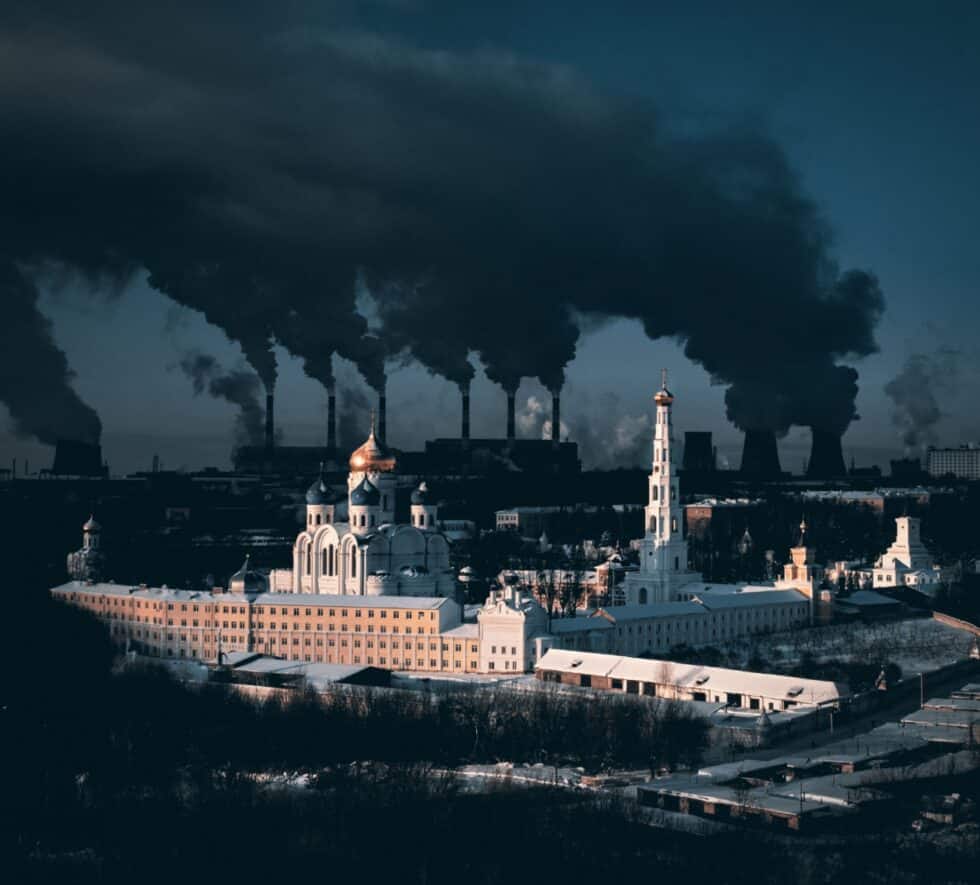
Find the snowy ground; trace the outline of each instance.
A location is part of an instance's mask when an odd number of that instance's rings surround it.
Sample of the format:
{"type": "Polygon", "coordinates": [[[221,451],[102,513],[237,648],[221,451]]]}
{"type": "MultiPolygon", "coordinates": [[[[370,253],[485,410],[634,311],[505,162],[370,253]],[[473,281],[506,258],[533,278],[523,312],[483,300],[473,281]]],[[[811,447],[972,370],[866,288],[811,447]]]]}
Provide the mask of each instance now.
{"type": "Polygon", "coordinates": [[[899,665],[906,676],[934,670],[967,658],[974,638],[969,632],[942,624],[930,618],[916,618],[904,620],[833,625],[731,641],[720,646],[720,650],[731,657],[728,665],[746,669],[751,658],[761,657],[776,671],[793,668],[806,653],[818,661],[839,660],[854,662],[890,661],[899,665]]]}

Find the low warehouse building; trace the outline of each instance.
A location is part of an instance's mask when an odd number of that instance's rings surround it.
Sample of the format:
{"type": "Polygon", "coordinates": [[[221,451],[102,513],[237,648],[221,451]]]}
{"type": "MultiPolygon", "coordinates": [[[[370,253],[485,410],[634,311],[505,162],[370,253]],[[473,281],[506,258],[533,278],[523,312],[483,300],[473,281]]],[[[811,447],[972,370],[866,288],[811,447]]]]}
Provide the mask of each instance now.
{"type": "Polygon", "coordinates": [[[536,677],[543,681],[676,700],[724,703],[731,707],[765,711],[811,708],[837,707],[849,693],[847,687],[834,682],[666,661],[554,649],[550,649],[535,666],[536,677]]]}

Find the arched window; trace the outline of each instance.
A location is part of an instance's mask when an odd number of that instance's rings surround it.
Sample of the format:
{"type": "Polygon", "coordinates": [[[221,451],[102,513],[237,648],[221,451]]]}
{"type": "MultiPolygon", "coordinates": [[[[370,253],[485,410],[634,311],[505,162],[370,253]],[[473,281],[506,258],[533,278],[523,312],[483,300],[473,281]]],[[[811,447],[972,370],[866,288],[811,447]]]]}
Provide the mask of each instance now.
{"type": "Polygon", "coordinates": [[[648,600],[648,595],[646,587],[640,587],[638,594],[638,600],[639,604],[646,604],[648,600]]]}
{"type": "Polygon", "coordinates": [[[312,565],[311,548],[307,546],[306,551],[306,573],[307,575],[311,574],[312,569],[312,565]]]}
{"type": "Polygon", "coordinates": [[[321,574],[327,574],[328,570],[328,553],[326,548],[323,548],[321,555],[321,574]]]}
{"type": "Polygon", "coordinates": [[[655,515],[650,518],[650,531],[656,534],[657,528],[657,519],[655,515]]]}
{"type": "Polygon", "coordinates": [[[328,572],[331,576],[336,574],[335,551],[335,547],[332,543],[329,548],[329,570],[328,572]]]}
{"type": "Polygon", "coordinates": [[[315,519],[316,526],[321,524],[321,514],[317,513],[315,519]]]}
{"type": "Polygon", "coordinates": [[[375,524],[375,518],[374,514],[371,514],[369,518],[369,524],[372,528],[375,524]]]}
{"type": "Polygon", "coordinates": [[[653,490],[653,500],[658,502],[659,498],[659,486],[654,485],[653,490]]]}
{"type": "Polygon", "coordinates": [[[356,546],[351,546],[350,551],[350,559],[351,563],[350,568],[351,577],[357,577],[357,550],[356,546]]]}

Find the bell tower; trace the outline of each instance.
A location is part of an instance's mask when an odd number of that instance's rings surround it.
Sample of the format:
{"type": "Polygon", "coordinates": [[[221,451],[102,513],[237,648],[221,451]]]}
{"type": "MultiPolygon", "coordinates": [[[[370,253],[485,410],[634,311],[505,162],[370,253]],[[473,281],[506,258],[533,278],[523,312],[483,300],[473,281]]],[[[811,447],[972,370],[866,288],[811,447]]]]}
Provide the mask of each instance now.
{"type": "Polygon", "coordinates": [[[688,550],[683,531],[678,479],[675,467],[672,410],[674,397],[667,386],[667,371],[663,370],[661,387],[653,397],[656,406],[655,423],[652,447],[652,468],[648,482],[648,502],[645,508],[645,534],[641,542],[639,571],[629,575],[628,602],[635,603],[674,601],[679,598],[677,592],[680,587],[698,579],[697,575],[688,571],[688,550]]]}

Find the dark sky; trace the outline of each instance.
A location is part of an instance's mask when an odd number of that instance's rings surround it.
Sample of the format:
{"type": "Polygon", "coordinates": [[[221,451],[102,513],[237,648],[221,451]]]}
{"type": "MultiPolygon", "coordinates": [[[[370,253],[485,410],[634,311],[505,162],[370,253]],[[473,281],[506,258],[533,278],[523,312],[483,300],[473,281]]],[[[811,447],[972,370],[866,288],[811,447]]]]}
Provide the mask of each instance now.
{"type": "MultiPolygon", "coordinates": [[[[759,159],[740,139],[704,141],[704,132],[759,132],[780,154],[775,189],[784,187],[783,161],[795,178],[786,193],[810,199],[831,237],[818,256],[876,276],[886,306],[880,317],[869,307],[867,336],[844,336],[827,363],[859,370],[857,413],[844,438],[845,455],[881,463],[909,443],[959,444],[980,438],[977,329],[980,313],[980,14],[974,4],[290,3],[288,16],[254,12],[259,4],[237,4],[233,14],[176,3],[171,13],[134,20],[120,13],[119,3],[97,3],[85,12],[35,14],[28,3],[3,14],[0,46],[7,57],[0,89],[5,134],[15,133],[16,198],[0,211],[9,258],[40,284],[40,308],[63,350],[80,399],[102,418],[103,447],[115,473],[147,466],[158,452],[167,466],[227,465],[237,409],[193,388],[180,363],[191,352],[211,354],[228,371],[247,368],[238,344],[199,313],[158,289],[193,304],[198,292],[182,275],[187,262],[219,256],[238,273],[236,256],[256,253],[253,237],[262,236],[257,267],[276,266],[262,289],[273,305],[290,303],[297,279],[341,288],[344,274],[310,264],[317,225],[330,226],[327,254],[366,268],[349,299],[368,320],[365,329],[348,317],[314,315],[316,322],[336,327],[351,360],[371,359],[350,341],[382,322],[364,294],[430,272],[451,292],[471,273],[503,287],[501,311],[509,304],[536,304],[511,278],[523,272],[541,288],[568,287],[568,302],[600,312],[608,272],[627,317],[572,316],[582,335],[553,334],[567,365],[562,411],[575,435],[607,461],[634,457],[662,364],[670,367],[680,429],[713,429],[723,457],[737,462],[740,434],[726,419],[725,384],[714,383],[671,337],[689,329],[704,348],[736,350],[711,368],[724,381],[767,386],[770,378],[823,372],[822,355],[796,363],[788,338],[834,337],[828,321],[788,297],[786,305],[735,288],[699,302],[699,286],[718,284],[735,252],[705,247],[705,264],[718,263],[719,278],[649,271],[662,288],[657,305],[637,307],[628,294],[649,269],[639,253],[648,232],[695,251],[682,232],[701,189],[635,181],[631,143],[647,138],[646,120],[654,114],[678,140],[692,137],[693,177],[743,151],[759,159]],[[269,72],[278,73],[278,56],[252,61],[256,46],[291,47],[324,38],[336,54],[288,68],[287,88],[268,88],[269,72]],[[324,215],[315,186],[292,193],[271,170],[287,165],[290,183],[363,174],[362,188],[324,215]],[[221,221],[236,218],[221,237],[167,194],[222,199],[221,221]],[[760,329],[755,340],[715,339],[702,316],[674,316],[678,303],[707,305],[718,334],[729,328],[760,329]],[[595,155],[624,171],[597,171],[579,205],[562,210],[561,188],[588,175],[595,155]],[[425,176],[425,144],[434,144],[439,175],[435,210],[427,192],[408,192],[425,176]],[[737,353],[770,352],[765,379],[740,375],[737,353]],[[534,238],[511,236],[495,226],[508,212],[533,217],[534,238]],[[165,168],[177,183],[133,188],[132,171],[165,168]],[[534,101],[556,101],[559,112],[509,92],[531,65],[534,101]],[[460,237],[428,229],[432,211],[459,217],[460,237]],[[596,242],[594,258],[554,269],[566,247],[578,255],[596,242]],[[371,173],[334,147],[349,136],[371,173]],[[347,47],[375,67],[349,74],[347,47]],[[429,81],[404,85],[423,58],[429,81]],[[228,168],[194,192],[186,182],[228,168]],[[664,211],[621,206],[664,199],[664,211]],[[657,340],[646,336],[638,318],[659,324],[657,340]],[[320,91],[331,96],[323,119],[317,119],[320,91]],[[43,262],[86,271],[35,271],[43,262]],[[901,423],[885,385],[902,400],[901,423]],[[489,208],[485,230],[472,207],[489,208]],[[763,299],[772,322],[753,314],[763,299]],[[400,221],[378,226],[373,211],[400,221]]],[[[458,393],[410,359],[389,360],[389,440],[408,449],[458,429],[458,393]]],[[[289,443],[321,441],[323,385],[305,375],[302,362],[277,345],[279,425],[289,443]]],[[[482,338],[468,326],[468,309],[442,311],[441,341],[471,341],[505,378],[512,367],[498,333],[482,338]]],[[[503,424],[503,392],[479,370],[473,380],[474,434],[497,435],[503,424]]],[[[21,434],[0,405],[0,460],[31,457],[33,468],[47,465],[51,450],[21,434]]],[[[783,249],[768,223],[747,234],[746,265],[772,260],[780,280],[810,279],[787,270],[772,253],[783,249]]],[[[552,301],[514,323],[512,347],[526,354],[551,333],[552,301]]],[[[518,400],[525,406],[525,433],[540,433],[540,403],[548,396],[538,379],[522,380],[518,400]]],[[[781,443],[785,467],[799,468],[810,431],[796,423],[781,443]]],[[[365,385],[349,358],[334,361],[339,391],[365,385]]],[[[395,316],[407,335],[444,294],[395,316]]],[[[29,352],[19,358],[22,382],[8,361],[2,388],[31,386],[29,352]]],[[[696,232],[701,242],[743,226],[739,216],[696,232]]],[[[683,148],[662,152],[675,177],[687,174],[683,148]]],[[[553,370],[545,354],[521,363],[546,376],[553,370]]],[[[788,224],[812,231],[809,210],[788,224]]],[[[730,210],[705,199],[703,215],[730,210]]]]}

